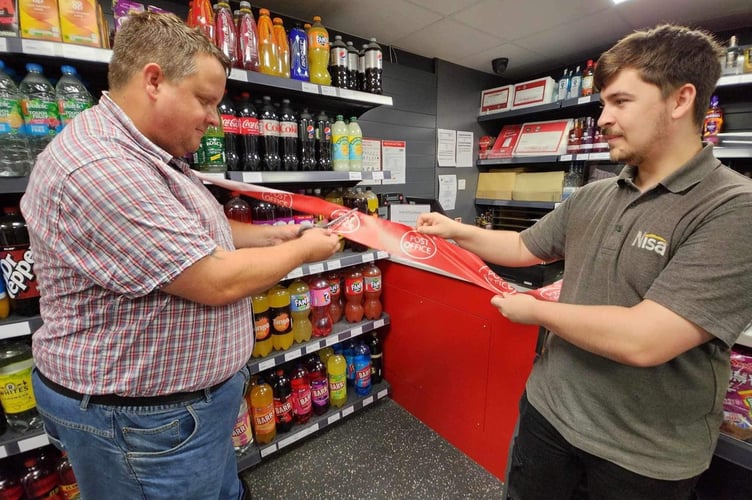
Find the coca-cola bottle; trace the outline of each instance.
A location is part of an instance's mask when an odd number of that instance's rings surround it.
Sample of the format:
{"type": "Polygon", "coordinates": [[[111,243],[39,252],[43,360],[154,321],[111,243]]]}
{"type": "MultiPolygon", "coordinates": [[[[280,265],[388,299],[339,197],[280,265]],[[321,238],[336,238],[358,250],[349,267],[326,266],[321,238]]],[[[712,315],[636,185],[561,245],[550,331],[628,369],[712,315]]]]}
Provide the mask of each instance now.
{"type": "Polygon", "coordinates": [[[273,391],[276,428],[278,433],[288,432],[292,428],[294,411],[293,407],[291,381],[285,374],[283,369],[277,369],[276,376],[273,381],[272,387],[273,391]]]}
{"type": "Polygon", "coordinates": [[[24,316],[33,316],[39,314],[39,294],[36,277],[34,273],[34,261],[29,244],[29,237],[26,223],[17,206],[3,208],[4,215],[0,220],[0,266],[7,290],[11,300],[11,309],[17,314],[24,316]]]}
{"type": "Polygon", "coordinates": [[[304,171],[311,171],[316,169],[315,150],[315,127],[313,117],[305,107],[300,115],[298,124],[299,170],[304,171]]]}
{"type": "Polygon", "coordinates": [[[282,170],[287,171],[294,171],[298,170],[298,125],[296,116],[290,105],[289,99],[283,99],[279,117],[280,129],[280,143],[281,141],[280,153],[282,164],[282,170]]]}
{"type": "Polygon", "coordinates": [[[239,126],[239,130],[238,151],[240,159],[240,164],[243,171],[257,171],[261,160],[259,153],[259,139],[260,131],[258,118],[256,110],[250,100],[250,94],[247,92],[242,92],[236,105],[236,114],[238,118],[239,126]]]}
{"type": "Polygon", "coordinates": [[[306,361],[306,367],[309,373],[309,380],[311,385],[312,401],[313,411],[315,415],[321,415],[327,412],[330,406],[328,384],[328,378],[325,366],[322,360],[315,354],[309,357],[306,361]]]}
{"type": "Polygon", "coordinates": [[[316,170],[323,171],[332,171],[331,154],[331,123],[329,118],[325,112],[322,110],[316,118],[315,125],[315,144],[316,166],[316,170]]]}
{"type": "Polygon", "coordinates": [[[263,96],[262,108],[259,118],[259,127],[261,139],[260,144],[260,170],[265,171],[279,171],[281,168],[281,159],[279,153],[279,141],[280,125],[278,117],[270,96],[263,96]]]}
{"type": "Polygon", "coordinates": [[[233,171],[242,170],[240,163],[240,158],[238,152],[239,122],[235,108],[226,91],[225,94],[218,107],[219,112],[222,120],[222,126],[224,134],[225,160],[228,170],[233,171]]]}

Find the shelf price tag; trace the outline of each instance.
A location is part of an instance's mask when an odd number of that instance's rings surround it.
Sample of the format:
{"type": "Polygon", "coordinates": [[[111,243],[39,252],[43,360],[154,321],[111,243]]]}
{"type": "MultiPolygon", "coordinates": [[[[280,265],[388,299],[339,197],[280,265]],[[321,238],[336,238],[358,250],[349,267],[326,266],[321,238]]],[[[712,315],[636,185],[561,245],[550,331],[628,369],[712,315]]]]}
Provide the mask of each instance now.
{"type": "Polygon", "coordinates": [[[266,360],[265,360],[259,363],[258,366],[260,372],[273,367],[276,366],[276,362],[274,358],[266,360]]]}
{"type": "Polygon", "coordinates": [[[570,161],[573,159],[573,155],[571,154],[567,154],[565,155],[561,155],[559,161],[564,162],[570,161]]]}
{"type": "Polygon", "coordinates": [[[23,452],[34,449],[43,447],[50,444],[49,440],[46,434],[42,434],[40,435],[18,441],[18,446],[20,451],[23,452]]]}
{"type": "Polygon", "coordinates": [[[62,57],[62,45],[63,44],[39,40],[30,40],[24,39],[22,42],[22,49],[25,54],[29,54],[49,56],[58,57],[62,57]]]}
{"type": "Polygon", "coordinates": [[[326,96],[333,97],[337,97],[337,88],[331,86],[321,85],[320,90],[321,88],[321,94],[326,96]]]}
{"type": "Polygon", "coordinates": [[[384,326],[385,324],[385,320],[386,319],[382,318],[375,321],[374,321],[373,325],[374,329],[376,329],[384,326]]]}
{"type": "Polygon", "coordinates": [[[353,413],[354,411],[354,407],[352,406],[350,406],[342,410],[342,416],[345,417],[353,413]]]}
{"type": "Polygon", "coordinates": [[[384,178],[384,172],[382,171],[372,171],[371,174],[371,178],[374,180],[383,180],[384,178]]]}
{"type": "Polygon", "coordinates": [[[321,273],[325,271],[325,266],[323,262],[319,263],[309,264],[310,274],[312,274],[321,273]]]}
{"type": "Polygon", "coordinates": [[[302,82],[301,86],[301,90],[304,92],[312,93],[317,94],[319,93],[319,85],[306,82],[302,82]]]}
{"type": "Polygon", "coordinates": [[[332,424],[340,419],[340,413],[338,412],[328,417],[327,421],[330,426],[332,424]]]}
{"type": "Polygon", "coordinates": [[[285,361],[289,361],[293,359],[299,358],[302,354],[301,349],[295,349],[295,350],[285,353],[284,358],[285,361]]]}
{"type": "Polygon", "coordinates": [[[301,267],[298,267],[291,271],[286,277],[286,279],[295,279],[295,278],[303,276],[303,271],[301,267]]]}
{"type": "Polygon", "coordinates": [[[353,172],[349,172],[349,180],[360,181],[364,178],[363,177],[362,172],[354,171],[353,172]]]}
{"type": "Polygon", "coordinates": [[[264,180],[261,172],[243,172],[242,177],[243,182],[250,183],[260,183],[264,180]]]}
{"type": "Polygon", "coordinates": [[[374,261],[374,254],[372,253],[365,253],[367,254],[363,254],[361,259],[363,263],[371,262],[374,261]]]}
{"type": "Polygon", "coordinates": [[[370,404],[374,401],[374,397],[373,396],[369,396],[363,400],[363,406],[366,406],[370,404]]]}
{"type": "Polygon", "coordinates": [[[326,262],[326,266],[327,270],[334,270],[338,269],[342,267],[342,263],[340,259],[337,259],[329,261],[326,262]]]}
{"type": "Polygon", "coordinates": [[[0,326],[0,339],[16,337],[30,334],[31,332],[30,325],[28,321],[13,323],[0,326]]]}
{"type": "Polygon", "coordinates": [[[331,336],[327,337],[324,343],[323,347],[327,347],[332,345],[335,344],[340,341],[340,337],[335,335],[336,336],[331,336]]]}
{"type": "Polygon", "coordinates": [[[577,103],[578,105],[585,104],[591,102],[591,96],[584,96],[579,98],[578,99],[577,103]]]}
{"type": "Polygon", "coordinates": [[[277,444],[272,444],[260,450],[260,454],[262,458],[266,457],[277,451],[277,444]]]}
{"type": "MultiPolygon", "coordinates": [[[[0,52],[7,52],[7,43],[5,39],[6,38],[0,37],[0,52]]],[[[4,451],[4,446],[3,449],[4,451]]]]}
{"type": "Polygon", "coordinates": [[[359,326],[352,328],[350,331],[352,337],[362,335],[363,331],[363,327],[362,326],[359,326]]]}
{"type": "Polygon", "coordinates": [[[377,393],[377,398],[380,399],[381,399],[388,395],[388,389],[383,389],[377,393]]]}

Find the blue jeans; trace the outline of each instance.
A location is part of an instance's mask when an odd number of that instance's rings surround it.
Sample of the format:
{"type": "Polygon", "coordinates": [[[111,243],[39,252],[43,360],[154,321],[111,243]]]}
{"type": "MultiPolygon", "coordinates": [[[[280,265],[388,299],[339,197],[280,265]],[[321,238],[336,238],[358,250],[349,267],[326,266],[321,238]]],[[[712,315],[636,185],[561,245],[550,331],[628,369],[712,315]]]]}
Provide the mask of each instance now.
{"type": "Polygon", "coordinates": [[[81,401],[57,393],[45,385],[34,370],[32,381],[38,409],[51,442],[68,453],[84,500],[110,498],[135,499],[242,499],[243,487],[237,472],[237,462],[231,440],[232,432],[249,372],[245,368],[216,390],[192,401],[166,405],[142,407],[111,406],[91,404],[86,395],[81,401]]]}

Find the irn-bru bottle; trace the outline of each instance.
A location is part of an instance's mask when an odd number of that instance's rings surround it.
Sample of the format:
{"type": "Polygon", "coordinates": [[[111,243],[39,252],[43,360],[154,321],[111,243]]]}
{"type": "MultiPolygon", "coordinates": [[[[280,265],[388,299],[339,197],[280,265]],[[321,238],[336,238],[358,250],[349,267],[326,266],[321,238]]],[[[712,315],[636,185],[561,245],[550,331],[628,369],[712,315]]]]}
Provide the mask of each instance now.
{"type": "Polygon", "coordinates": [[[251,409],[255,441],[259,444],[266,444],[271,442],[276,436],[276,427],[274,405],[273,391],[270,385],[265,382],[263,378],[258,378],[255,385],[251,389],[250,393],[251,409]]]}
{"type": "Polygon", "coordinates": [[[273,20],[273,28],[274,38],[277,45],[278,55],[278,76],[281,76],[285,78],[290,78],[290,51],[286,32],[281,18],[275,17],[273,20]]]}
{"type": "Polygon", "coordinates": [[[305,342],[310,340],[312,332],[312,325],[309,318],[311,310],[311,298],[308,285],[302,280],[298,278],[293,281],[288,288],[291,309],[293,338],[296,343],[305,342]]]}
{"type": "Polygon", "coordinates": [[[267,356],[272,350],[271,322],[267,292],[265,291],[252,296],[255,340],[252,356],[255,358],[267,356]]]}
{"type": "Polygon", "coordinates": [[[275,350],[284,350],[290,348],[293,342],[292,324],[290,313],[290,296],[288,290],[282,284],[277,284],[269,290],[268,295],[270,315],[271,317],[272,345],[275,350]]]}
{"type": "Polygon", "coordinates": [[[329,383],[330,405],[336,407],[341,407],[347,402],[347,391],[346,376],[347,364],[344,357],[340,354],[332,354],[328,359],[326,363],[329,383]]]}
{"type": "Polygon", "coordinates": [[[280,76],[279,67],[279,53],[273,29],[273,23],[268,9],[263,8],[259,10],[259,16],[257,25],[259,45],[259,72],[275,76],[280,76]]]}
{"type": "Polygon", "coordinates": [[[313,23],[308,31],[308,54],[309,60],[310,82],[323,85],[331,85],[331,76],[327,68],[328,66],[330,53],[329,34],[325,27],[321,24],[321,20],[320,16],[314,16],[313,23]]]}

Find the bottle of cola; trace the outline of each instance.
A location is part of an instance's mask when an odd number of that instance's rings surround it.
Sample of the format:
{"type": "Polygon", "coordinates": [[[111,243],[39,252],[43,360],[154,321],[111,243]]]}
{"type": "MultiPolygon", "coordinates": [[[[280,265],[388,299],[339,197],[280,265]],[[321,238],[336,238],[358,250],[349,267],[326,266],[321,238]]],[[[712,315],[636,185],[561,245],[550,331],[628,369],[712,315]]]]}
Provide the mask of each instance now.
{"type": "Polygon", "coordinates": [[[332,171],[331,154],[331,123],[329,117],[322,110],[316,118],[315,125],[315,144],[316,166],[316,170],[325,171],[332,171]]]}
{"type": "Polygon", "coordinates": [[[282,170],[287,171],[294,171],[298,170],[298,126],[297,117],[290,105],[289,99],[283,99],[279,117],[280,127],[280,137],[281,143],[280,154],[282,162],[282,170]]]}
{"type": "Polygon", "coordinates": [[[281,159],[279,153],[279,139],[280,125],[278,117],[270,96],[263,96],[261,112],[259,118],[260,140],[260,170],[265,171],[279,171],[281,168],[281,159]]]}
{"type": "Polygon", "coordinates": [[[365,55],[365,91],[376,94],[383,94],[382,79],[382,52],[381,48],[376,42],[376,38],[371,38],[369,43],[366,48],[365,55]]]}
{"type": "Polygon", "coordinates": [[[225,94],[218,107],[221,118],[224,135],[225,159],[228,171],[234,171],[241,170],[240,159],[238,152],[239,132],[239,120],[236,114],[235,108],[226,91],[225,94]]]}
{"type": "Polygon", "coordinates": [[[259,137],[260,133],[259,124],[257,113],[255,108],[250,101],[250,94],[247,92],[242,92],[236,105],[236,112],[239,122],[239,133],[238,150],[240,157],[240,163],[243,171],[258,171],[260,160],[259,149],[259,137]]]}
{"type": "Polygon", "coordinates": [[[311,171],[316,169],[315,148],[316,137],[314,121],[312,116],[309,112],[307,108],[304,108],[300,115],[298,126],[299,139],[298,143],[299,147],[299,169],[302,171],[311,171]]]}

